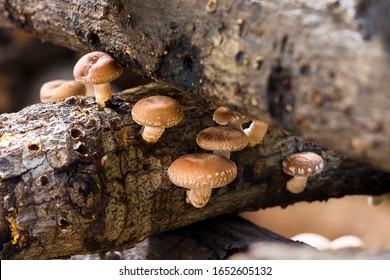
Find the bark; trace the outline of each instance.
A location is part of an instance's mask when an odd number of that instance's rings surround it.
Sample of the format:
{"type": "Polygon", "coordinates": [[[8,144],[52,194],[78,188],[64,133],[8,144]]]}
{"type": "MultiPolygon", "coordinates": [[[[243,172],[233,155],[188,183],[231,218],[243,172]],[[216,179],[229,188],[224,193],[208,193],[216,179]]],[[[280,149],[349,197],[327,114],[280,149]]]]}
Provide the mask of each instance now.
{"type": "Polygon", "coordinates": [[[120,252],[112,252],[102,255],[92,255],[86,256],[80,255],[72,257],[72,259],[121,259],[176,260],[222,260],[227,259],[238,253],[246,253],[253,244],[258,242],[270,244],[281,245],[286,248],[306,248],[312,251],[316,251],[315,249],[301,242],[293,241],[262,228],[254,225],[242,219],[235,216],[226,215],[192,224],[181,228],[166,232],[150,237],[138,244],[133,248],[120,252]]]}
{"type": "Polygon", "coordinates": [[[288,1],[284,0],[268,1],[229,0],[225,1],[191,1],[173,0],[169,1],[131,0],[57,1],[47,0],[15,1],[0,0],[0,26],[22,28],[47,41],[82,51],[101,50],[111,53],[122,65],[171,84],[194,95],[203,95],[208,102],[226,105],[254,118],[268,121],[308,140],[319,143],[355,157],[363,159],[384,170],[390,170],[390,127],[389,94],[390,82],[387,76],[390,64],[378,32],[382,32],[389,42],[387,11],[389,6],[382,1],[336,1],[334,5],[326,1],[288,1]]]}
{"type": "Polygon", "coordinates": [[[340,197],[350,194],[381,194],[390,190],[390,174],[376,170],[365,163],[350,159],[331,150],[293,136],[272,125],[264,139],[263,144],[232,153],[231,157],[238,167],[238,177],[226,187],[214,190],[210,201],[205,208],[198,209],[185,203],[185,189],[172,185],[168,179],[166,171],[172,161],[183,154],[203,152],[195,142],[196,134],[203,128],[214,125],[212,118],[213,108],[200,96],[189,94],[163,84],[152,84],[116,94],[113,104],[103,109],[97,106],[93,98],[71,98],[63,102],[51,104],[35,104],[19,112],[0,115],[0,190],[3,203],[1,214],[2,229],[5,223],[11,229],[2,233],[3,257],[23,259],[52,258],[130,248],[149,236],[223,214],[233,213],[278,205],[285,206],[300,201],[326,200],[331,197],[340,197]],[[134,103],[142,97],[157,94],[172,96],[181,103],[185,111],[185,118],[179,125],[167,129],[156,144],[147,144],[139,135],[141,127],[131,119],[131,109],[134,103]],[[322,155],[326,163],[325,171],[315,177],[309,178],[306,190],[299,194],[288,193],[285,189],[285,183],[292,178],[281,171],[281,161],[287,156],[298,151],[312,151],[322,155]]]}

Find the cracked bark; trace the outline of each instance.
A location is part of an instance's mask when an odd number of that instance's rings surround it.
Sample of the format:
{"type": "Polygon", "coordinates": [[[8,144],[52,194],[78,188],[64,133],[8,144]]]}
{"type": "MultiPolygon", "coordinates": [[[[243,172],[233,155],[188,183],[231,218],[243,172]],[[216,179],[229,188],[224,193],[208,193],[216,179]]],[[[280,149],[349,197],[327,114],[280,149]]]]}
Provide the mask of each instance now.
{"type": "Polygon", "coordinates": [[[378,15],[385,15],[390,6],[381,1],[355,1],[339,1],[340,5],[326,5],[327,1],[246,1],[215,1],[215,7],[204,1],[184,1],[178,0],[161,2],[132,0],[64,1],[33,0],[29,1],[16,0],[12,1],[0,0],[0,26],[21,28],[45,40],[77,50],[101,50],[111,53],[122,65],[171,84],[194,95],[203,95],[209,102],[228,106],[254,118],[266,120],[308,140],[331,147],[348,155],[363,159],[384,170],[390,170],[390,125],[390,101],[387,97],[390,86],[388,55],[384,49],[378,32],[382,32],[388,39],[387,17],[375,24],[378,15]]]}
{"type": "Polygon", "coordinates": [[[215,125],[212,120],[212,108],[201,96],[183,92],[164,84],[151,84],[147,86],[132,89],[117,94],[117,103],[109,108],[99,108],[92,98],[72,98],[60,103],[32,105],[17,113],[0,115],[0,189],[2,201],[2,229],[5,222],[10,229],[2,234],[3,258],[27,259],[67,257],[71,255],[102,252],[130,248],[149,236],[223,214],[233,213],[278,205],[285,206],[300,201],[326,200],[331,197],[339,197],[350,194],[378,194],[390,191],[390,174],[376,170],[365,163],[350,159],[334,151],[303,140],[271,125],[262,145],[231,154],[238,167],[238,177],[226,187],[214,190],[210,201],[206,207],[197,209],[185,203],[185,189],[175,187],[169,182],[166,171],[172,161],[182,154],[202,152],[195,142],[196,133],[206,127],[215,125]],[[147,144],[139,136],[140,126],[134,123],[130,114],[133,104],[142,97],[155,94],[169,95],[179,101],[185,109],[185,120],[177,126],[167,129],[160,140],[154,145],[147,144]],[[292,177],[281,172],[281,161],[291,153],[308,150],[321,154],[327,164],[323,173],[309,180],[305,192],[295,195],[285,191],[285,182],[292,177]]]}

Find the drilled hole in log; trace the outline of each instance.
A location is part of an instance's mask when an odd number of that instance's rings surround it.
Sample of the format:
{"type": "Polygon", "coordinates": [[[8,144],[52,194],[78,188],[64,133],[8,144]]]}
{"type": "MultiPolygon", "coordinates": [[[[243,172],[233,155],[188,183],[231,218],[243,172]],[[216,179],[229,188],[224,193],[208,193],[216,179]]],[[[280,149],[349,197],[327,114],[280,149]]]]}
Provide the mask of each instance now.
{"type": "Polygon", "coordinates": [[[5,158],[1,158],[0,161],[0,169],[1,171],[5,171],[9,169],[10,168],[10,164],[9,160],[5,158]]]}
{"type": "Polygon", "coordinates": [[[307,64],[304,65],[300,67],[300,71],[301,75],[306,76],[308,76],[310,73],[310,66],[307,64]]]}
{"type": "Polygon", "coordinates": [[[245,53],[241,51],[240,51],[236,54],[236,58],[235,58],[237,63],[241,63],[239,64],[243,63],[243,62],[245,58],[245,53]]]}
{"type": "Polygon", "coordinates": [[[78,139],[79,138],[84,135],[84,132],[81,130],[77,128],[72,128],[70,132],[72,138],[78,139]]]}
{"type": "Polygon", "coordinates": [[[68,105],[75,105],[77,104],[77,100],[76,97],[72,96],[70,97],[69,97],[65,99],[65,103],[68,105]]]}
{"type": "Polygon", "coordinates": [[[255,69],[257,70],[261,70],[262,67],[264,63],[264,60],[262,56],[257,56],[255,59],[255,60],[253,64],[255,69]]]}
{"type": "Polygon", "coordinates": [[[194,63],[193,59],[189,56],[185,56],[183,60],[183,63],[186,68],[187,68],[191,71],[192,71],[194,67],[194,63]]]}
{"type": "Polygon", "coordinates": [[[79,142],[74,146],[74,150],[78,153],[82,155],[87,155],[88,152],[86,148],[84,143],[80,142],[79,142]]]}
{"type": "Polygon", "coordinates": [[[101,43],[99,35],[95,33],[92,32],[87,35],[87,37],[88,41],[93,45],[97,46],[101,45],[101,43]]]}
{"type": "Polygon", "coordinates": [[[68,219],[64,217],[60,217],[58,220],[58,224],[59,228],[64,229],[69,229],[71,226],[71,224],[68,219]]]}
{"type": "Polygon", "coordinates": [[[48,177],[44,175],[40,177],[40,181],[42,186],[44,186],[48,184],[49,182],[48,178],[46,178],[48,177]]]}
{"type": "Polygon", "coordinates": [[[40,151],[41,147],[40,143],[36,142],[38,143],[30,143],[28,144],[28,148],[30,152],[36,152],[40,151]]]}

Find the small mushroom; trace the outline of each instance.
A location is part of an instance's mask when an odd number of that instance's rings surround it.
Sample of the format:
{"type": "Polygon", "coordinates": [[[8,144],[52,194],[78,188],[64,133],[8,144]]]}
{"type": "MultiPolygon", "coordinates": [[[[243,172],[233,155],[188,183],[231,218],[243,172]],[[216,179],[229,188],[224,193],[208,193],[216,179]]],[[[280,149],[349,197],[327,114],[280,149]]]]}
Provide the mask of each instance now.
{"type": "Polygon", "coordinates": [[[62,101],[69,97],[79,95],[86,96],[86,89],[85,85],[73,80],[63,80],[55,80],[47,82],[43,84],[40,90],[40,98],[41,102],[45,103],[62,101]]]}
{"type": "Polygon", "coordinates": [[[118,78],[122,73],[122,68],[109,54],[102,52],[96,51],[87,54],[80,58],[74,67],[73,74],[76,81],[86,84],[92,84],[94,88],[96,101],[100,106],[105,106],[106,101],[111,100],[112,94],[109,83],[114,80],[118,78]]]}
{"type": "Polygon", "coordinates": [[[322,251],[328,250],[330,246],[331,241],[329,239],[322,235],[314,233],[308,233],[301,233],[289,238],[295,241],[300,241],[305,243],[316,248],[317,250],[322,251]]]}
{"type": "Polygon", "coordinates": [[[383,195],[379,195],[369,196],[367,198],[367,202],[369,206],[378,206],[382,204],[386,199],[388,195],[389,194],[381,194],[383,195]]]}
{"type": "Polygon", "coordinates": [[[225,125],[236,128],[242,130],[242,124],[250,121],[250,119],[246,116],[235,113],[228,108],[223,106],[220,106],[214,111],[213,116],[213,120],[220,125],[225,125]]]}
{"type": "Polygon", "coordinates": [[[248,128],[244,129],[245,134],[248,136],[249,142],[247,146],[252,147],[262,142],[263,139],[268,129],[269,125],[268,123],[262,121],[254,120],[250,125],[248,128]]]}
{"type": "Polygon", "coordinates": [[[196,139],[197,144],[203,149],[213,151],[213,153],[222,155],[229,159],[232,151],[238,151],[244,149],[248,144],[248,138],[245,133],[241,130],[232,127],[226,126],[218,126],[214,127],[209,127],[202,130],[197,134],[196,139]]]}
{"type": "Polygon", "coordinates": [[[186,202],[191,203],[194,207],[201,208],[205,206],[209,200],[211,196],[212,189],[222,187],[233,181],[237,175],[237,168],[234,162],[220,155],[203,153],[204,154],[189,154],[179,157],[172,163],[168,169],[168,175],[171,182],[180,187],[187,188],[186,197],[186,202]]]}
{"type": "Polygon", "coordinates": [[[352,235],[344,235],[346,236],[342,236],[335,239],[330,242],[330,250],[346,250],[357,249],[361,249],[365,247],[365,245],[364,241],[360,238],[356,236],[352,235]]]}
{"type": "Polygon", "coordinates": [[[324,168],[324,162],[321,156],[317,154],[310,152],[302,152],[300,153],[292,154],[284,160],[282,164],[282,168],[285,173],[294,177],[287,182],[286,187],[289,191],[296,194],[301,192],[304,190],[308,177],[310,177],[319,174],[324,168]]]}
{"type": "Polygon", "coordinates": [[[134,106],[132,110],[132,116],[133,120],[144,127],[141,135],[144,140],[149,143],[154,143],[158,141],[165,129],[176,125],[182,121],[184,113],[180,104],[175,99],[165,96],[157,95],[144,98],[138,101],[134,106]]]}

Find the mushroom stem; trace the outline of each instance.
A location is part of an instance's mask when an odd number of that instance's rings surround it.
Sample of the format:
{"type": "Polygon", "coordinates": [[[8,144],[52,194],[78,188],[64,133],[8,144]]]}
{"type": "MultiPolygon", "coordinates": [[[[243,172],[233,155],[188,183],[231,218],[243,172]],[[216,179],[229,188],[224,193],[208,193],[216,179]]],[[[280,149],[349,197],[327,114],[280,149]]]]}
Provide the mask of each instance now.
{"type": "Polygon", "coordinates": [[[213,150],[213,153],[216,154],[223,156],[229,159],[230,159],[231,151],[217,150],[213,150]]]}
{"type": "Polygon", "coordinates": [[[208,202],[211,196],[212,190],[211,188],[198,188],[194,189],[191,189],[187,190],[186,195],[186,202],[191,204],[195,207],[197,208],[201,208],[205,206],[208,202]]]}
{"type": "Polygon", "coordinates": [[[141,133],[142,138],[147,142],[150,143],[156,143],[163,133],[165,129],[164,127],[150,126],[144,126],[143,130],[141,133]]]}
{"type": "Polygon", "coordinates": [[[262,142],[263,139],[268,129],[269,125],[270,124],[260,121],[252,121],[251,125],[248,128],[244,129],[244,131],[248,137],[249,141],[249,142],[248,146],[252,147],[262,142]]]}
{"type": "Polygon", "coordinates": [[[296,194],[302,192],[305,188],[307,177],[297,176],[295,176],[287,182],[286,187],[289,192],[296,194]]]}
{"type": "Polygon", "coordinates": [[[99,104],[101,106],[105,106],[105,102],[110,99],[111,99],[112,95],[112,94],[109,83],[105,83],[103,84],[95,84],[93,85],[95,92],[95,97],[97,104],[99,104]]]}

